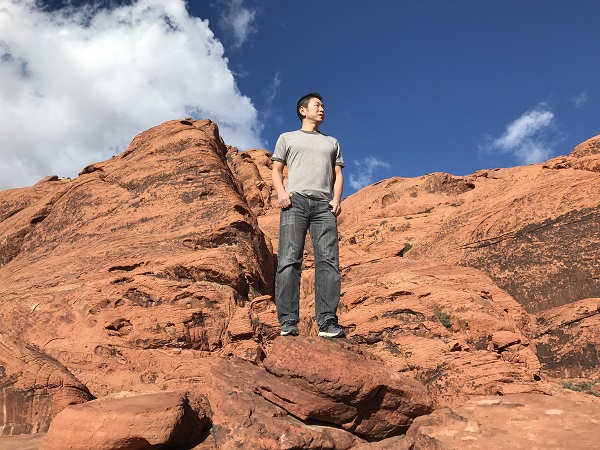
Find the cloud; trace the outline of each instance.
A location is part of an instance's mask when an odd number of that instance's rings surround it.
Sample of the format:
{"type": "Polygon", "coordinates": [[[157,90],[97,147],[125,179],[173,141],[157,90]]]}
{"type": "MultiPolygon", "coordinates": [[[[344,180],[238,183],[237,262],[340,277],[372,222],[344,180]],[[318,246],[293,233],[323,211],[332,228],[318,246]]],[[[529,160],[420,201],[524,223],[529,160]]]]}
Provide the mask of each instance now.
{"type": "Polygon", "coordinates": [[[257,32],[257,29],[254,25],[256,11],[248,8],[244,6],[244,0],[221,0],[220,4],[225,8],[225,12],[220,15],[219,25],[223,31],[231,33],[234,47],[239,48],[246,42],[251,35],[257,32]]]}
{"type": "MultiPolygon", "coordinates": [[[[261,116],[262,121],[266,121],[273,116],[273,106],[275,98],[278,92],[279,87],[282,81],[280,77],[280,72],[276,72],[273,79],[272,83],[268,86],[264,93],[265,95],[265,104],[264,109],[261,116]]],[[[280,124],[282,121],[281,117],[277,116],[276,119],[280,124]]]]}
{"type": "Polygon", "coordinates": [[[206,21],[190,16],[183,0],[141,0],[111,9],[88,6],[77,8],[69,7],[54,11],[43,10],[35,0],[0,0],[0,189],[29,185],[50,174],[73,177],[89,163],[106,159],[124,150],[136,134],[163,121],[189,116],[215,120],[226,143],[242,148],[261,147],[259,119],[250,99],[239,92],[221,43],[215,38],[206,21]]]}
{"type": "Polygon", "coordinates": [[[586,92],[583,92],[579,94],[569,98],[570,101],[573,102],[575,107],[578,108],[582,107],[586,102],[587,104],[588,96],[586,92]]]}
{"type": "Polygon", "coordinates": [[[358,190],[372,183],[374,174],[377,169],[388,169],[392,166],[389,163],[379,160],[372,156],[368,156],[361,161],[353,161],[358,168],[358,175],[355,176],[354,173],[350,173],[349,178],[350,186],[356,190],[358,190]]]}
{"type": "Polygon", "coordinates": [[[279,87],[281,83],[280,72],[277,72],[274,77],[273,81],[266,91],[266,96],[267,104],[271,106],[277,93],[279,87]]]}
{"type": "Polygon", "coordinates": [[[479,148],[487,152],[496,151],[512,154],[519,163],[524,164],[530,164],[542,161],[548,159],[552,153],[551,149],[554,145],[551,141],[550,132],[554,123],[555,115],[548,108],[545,104],[539,104],[531,110],[527,111],[517,119],[507,125],[504,133],[501,137],[497,138],[488,137],[488,142],[479,148]]]}

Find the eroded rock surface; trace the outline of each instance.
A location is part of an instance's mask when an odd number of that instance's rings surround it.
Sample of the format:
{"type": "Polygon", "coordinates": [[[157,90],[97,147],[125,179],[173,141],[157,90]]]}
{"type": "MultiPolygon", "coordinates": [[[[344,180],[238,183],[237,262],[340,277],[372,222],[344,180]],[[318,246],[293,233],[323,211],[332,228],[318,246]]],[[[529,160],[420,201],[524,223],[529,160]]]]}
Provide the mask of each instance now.
{"type": "Polygon", "coordinates": [[[581,158],[600,154],[600,135],[593,137],[576,146],[573,150],[569,155],[570,157],[577,158],[581,158]]]}
{"type": "Polygon", "coordinates": [[[600,424],[600,402],[591,397],[577,397],[549,396],[534,394],[517,394],[501,397],[476,397],[454,409],[444,408],[436,410],[433,414],[416,419],[407,436],[415,440],[414,450],[471,449],[488,449],[492,450],[515,449],[529,450],[534,448],[545,449],[570,449],[574,450],[593,449],[598,448],[598,432],[600,424]]]}
{"type": "Polygon", "coordinates": [[[56,415],[69,405],[87,402],[93,398],[88,389],[65,368],[61,363],[45,354],[37,348],[16,338],[0,333],[0,435],[34,434],[47,431],[51,422],[56,415]]]}
{"type": "MultiPolygon", "coordinates": [[[[481,171],[466,177],[451,177],[446,174],[435,173],[412,179],[395,177],[366,187],[344,201],[344,214],[339,218],[340,224],[342,254],[398,255],[409,259],[432,260],[478,268],[490,276],[495,283],[509,293],[531,314],[586,298],[600,296],[598,273],[600,269],[600,236],[590,231],[600,229],[600,172],[567,168],[554,170],[538,164],[529,166],[481,171]]],[[[594,153],[590,158],[600,160],[600,155],[594,153]]],[[[578,161],[573,157],[563,157],[570,161],[578,161]]]]}
{"type": "Polygon", "coordinates": [[[534,347],[524,333],[531,329],[530,317],[514,299],[496,286],[480,271],[437,263],[410,260],[397,256],[343,268],[343,293],[340,320],[349,327],[348,339],[366,346],[386,361],[394,370],[415,376],[425,384],[438,406],[460,403],[472,395],[503,394],[514,392],[546,392],[548,387],[542,379],[539,362],[534,347]]]}
{"type": "Polygon", "coordinates": [[[535,337],[537,352],[544,371],[550,375],[559,378],[574,378],[578,377],[600,379],[600,297],[591,299],[585,299],[545,311],[537,315],[537,333],[535,337]]]}
{"type": "Polygon", "coordinates": [[[123,385],[118,372],[133,369],[135,379],[156,369],[145,362],[138,352],[146,350],[192,349],[209,354],[224,350],[235,353],[238,342],[260,338],[261,327],[252,326],[250,300],[272,294],[273,261],[270,249],[227,164],[226,151],[215,124],[207,121],[171,121],[139,134],[124,153],[109,160],[87,166],[76,180],[68,181],[49,178],[30,188],[14,189],[2,193],[0,233],[5,238],[0,248],[0,298],[0,318],[6,331],[35,344],[67,365],[97,395],[144,386],[138,381],[129,386],[123,385]],[[99,380],[96,374],[99,369],[108,369],[99,380]]]}

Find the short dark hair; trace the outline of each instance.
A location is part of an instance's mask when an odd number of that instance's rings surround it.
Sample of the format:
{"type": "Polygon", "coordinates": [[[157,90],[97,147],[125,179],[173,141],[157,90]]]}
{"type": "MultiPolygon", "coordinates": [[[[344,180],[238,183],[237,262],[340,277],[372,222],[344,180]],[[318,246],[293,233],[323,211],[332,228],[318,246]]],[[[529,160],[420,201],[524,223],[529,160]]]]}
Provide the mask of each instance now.
{"type": "Polygon", "coordinates": [[[316,98],[320,100],[322,102],[323,100],[321,95],[317,92],[313,92],[308,94],[307,94],[300,98],[297,103],[296,111],[301,123],[304,118],[300,113],[298,108],[303,107],[307,108],[309,103],[312,98],[316,98]]]}

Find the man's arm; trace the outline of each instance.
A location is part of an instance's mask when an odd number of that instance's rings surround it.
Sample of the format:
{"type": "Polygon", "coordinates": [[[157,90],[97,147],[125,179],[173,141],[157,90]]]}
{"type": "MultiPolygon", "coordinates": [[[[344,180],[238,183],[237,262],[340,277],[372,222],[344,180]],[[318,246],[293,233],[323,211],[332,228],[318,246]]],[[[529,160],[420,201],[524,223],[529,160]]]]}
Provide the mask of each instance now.
{"type": "Polygon", "coordinates": [[[283,183],[283,174],[284,164],[279,161],[273,161],[272,166],[272,184],[277,194],[279,206],[282,208],[286,208],[291,205],[290,194],[286,192],[283,183]]]}
{"type": "Polygon", "coordinates": [[[341,205],[342,196],[343,188],[343,182],[342,167],[337,164],[334,168],[334,174],[335,178],[333,188],[333,200],[329,202],[332,207],[332,213],[337,217],[342,212],[341,205]]]}

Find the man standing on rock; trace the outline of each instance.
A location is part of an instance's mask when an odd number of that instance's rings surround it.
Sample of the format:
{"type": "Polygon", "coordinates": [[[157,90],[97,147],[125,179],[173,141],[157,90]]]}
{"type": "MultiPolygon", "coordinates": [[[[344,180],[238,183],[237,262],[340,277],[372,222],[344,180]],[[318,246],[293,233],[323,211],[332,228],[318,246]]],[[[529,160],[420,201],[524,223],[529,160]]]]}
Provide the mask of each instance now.
{"type": "Polygon", "coordinates": [[[322,97],[317,93],[311,93],[302,97],[297,103],[296,112],[302,124],[301,129],[281,134],[277,142],[273,156],[272,183],[277,193],[280,209],[280,229],[275,292],[278,317],[281,327],[281,335],[298,335],[300,273],[306,233],[309,229],[315,256],[315,312],[320,336],[332,338],[345,336],[345,330],[339,326],[336,312],[340,298],[340,282],[337,217],[341,212],[341,202],[343,186],[342,170],[344,163],[337,140],[319,132],[319,126],[323,123],[325,115],[322,97]],[[287,164],[288,170],[287,185],[283,186],[283,169],[287,164]]]}

